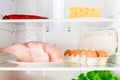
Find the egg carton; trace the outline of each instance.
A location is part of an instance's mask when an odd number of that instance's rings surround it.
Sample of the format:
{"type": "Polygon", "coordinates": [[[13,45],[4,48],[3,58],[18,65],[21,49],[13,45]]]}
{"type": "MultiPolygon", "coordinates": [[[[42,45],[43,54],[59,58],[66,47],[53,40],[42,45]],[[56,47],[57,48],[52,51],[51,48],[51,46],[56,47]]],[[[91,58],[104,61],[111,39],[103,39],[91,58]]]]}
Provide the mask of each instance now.
{"type": "Polygon", "coordinates": [[[67,66],[88,66],[92,67],[97,66],[105,66],[107,62],[108,58],[109,57],[102,57],[92,58],[88,58],[85,56],[81,56],[83,57],[78,56],[74,57],[75,56],[68,56],[70,57],[66,56],[65,57],[65,61],[67,66]]]}

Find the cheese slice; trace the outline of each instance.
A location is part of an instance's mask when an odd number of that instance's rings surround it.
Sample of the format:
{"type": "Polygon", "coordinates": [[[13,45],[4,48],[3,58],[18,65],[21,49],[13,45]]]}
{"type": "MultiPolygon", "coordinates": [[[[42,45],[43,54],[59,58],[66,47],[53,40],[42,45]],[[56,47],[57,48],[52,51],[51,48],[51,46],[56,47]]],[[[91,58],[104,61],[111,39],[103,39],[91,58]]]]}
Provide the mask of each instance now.
{"type": "Polygon", "coordinates": [[[102,10],[99,8],[91,8],[77,7],[72,7],[68,10],[70,10],[69,18],[74,18],[87,17],[101,17],[102,15],[102,10]]]}

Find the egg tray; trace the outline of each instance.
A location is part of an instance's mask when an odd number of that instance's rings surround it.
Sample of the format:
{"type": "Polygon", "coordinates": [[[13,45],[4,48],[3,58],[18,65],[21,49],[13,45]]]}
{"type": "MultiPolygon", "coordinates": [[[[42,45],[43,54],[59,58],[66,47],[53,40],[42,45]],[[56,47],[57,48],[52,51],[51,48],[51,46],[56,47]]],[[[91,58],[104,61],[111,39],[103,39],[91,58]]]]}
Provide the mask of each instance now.
{"type": "Polygon", "coordinates": [[[65,56],[66,67],[67,66],[92,66],[90,67],[99,66],[105,66],[108,60],[108,57],[104,57],[90,58],[85,57],[87,56],[80,57],[76,56],[78,57],[70,56],[66,58],[65,56]]]}

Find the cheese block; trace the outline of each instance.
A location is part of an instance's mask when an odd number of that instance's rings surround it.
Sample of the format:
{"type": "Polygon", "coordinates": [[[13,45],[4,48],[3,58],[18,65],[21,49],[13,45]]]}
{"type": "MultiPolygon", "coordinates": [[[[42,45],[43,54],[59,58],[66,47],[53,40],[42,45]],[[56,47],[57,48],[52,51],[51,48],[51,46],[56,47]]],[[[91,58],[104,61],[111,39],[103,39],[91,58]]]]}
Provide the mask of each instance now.
{"type": "Polygon", "coordinates": [[[68,10],[70,10],[69,18],[74,18],[87,17],[101,17],[102,15],[102,10],[99,8],[91,8],[77,7],[72,7],[68,10]]]}

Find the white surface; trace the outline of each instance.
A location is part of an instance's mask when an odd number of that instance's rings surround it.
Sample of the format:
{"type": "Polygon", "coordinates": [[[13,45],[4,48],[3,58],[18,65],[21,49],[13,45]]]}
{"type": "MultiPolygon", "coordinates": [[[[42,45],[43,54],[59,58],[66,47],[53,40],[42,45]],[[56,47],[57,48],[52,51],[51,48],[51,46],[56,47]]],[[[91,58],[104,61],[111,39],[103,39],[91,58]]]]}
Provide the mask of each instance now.
{"type": "Polygon", "coordinates": [[[105,50],[109,56],[112,55],[114,55],[116,53],[117,45],[117,36],[114,31],[110,30],[105,30],[91,31],[89,33],[89,29],[87,33],[87,29],[86,32],[82,34],[80,42],[80,48],[83,49],[87,48],[88,49],[104,50],[105,50]]]}
{"type": "Polygon", "coordinates": [[[52,18],[52,13],[53,15],[52,10],[53,10],[52,7],[52,1],[44,0],[30,0],[32,1],[26,0],[16,0],[16,13],[23,14],[32,14],[41,16],[45,16],[51,18],[52,18]]]}
{"type": "Polygon", "coordinates": [[[10,30],[6,28],[6,29],[2,26],[0,24],[0,47],[5,47],[12,44],[13,37],[12,39],[13,35],[12,37],[13,33],[12,35],[12,30],[10,30]],[[3,37],[3,35],[4,35],[4,36],[3,37]]]}
{"type": "Polygon", "coordinates": [[[20,25],[16,25],[16,27],[14,29],[14,37],[15,43],[24,43],[30,41],[39,41],[37,40],[42,41],[42,35],[43,37],[42,31],[42,27],[41,29],[42,25],[43,24],[39,24],[39,25],[36,23],[25,23],[24,25],[18,24],[20,25]],[[39,26],[39,27],[38,28],[38,26],[39,26]]]}
{"type": "MultiPolygon", "coordinates": [[[[38,7],[37,2],[38,4],[38,0],[30,0],[32,1],[28,0],[16,0],[16,12],[20,14],[22,13],[23,14],[37,14],[38,7]]],[[[42,10],[42,5],[41,8],[42,10]]]]}
{"type": "Polygon", "coordinates": [[[69,80],[73,77],[79,74],[81,72],[79,71],[75,71],[77,72],[71,71],[67,71],[63,73],[63,71],[21,71],[17,72],[17,71],[12,74],[15,76],[15,80],[69,80]]]}
{"type": "Polygon", "coordinates": [[[80,19],[43,19],[35,20],[37,19],[27,20],[24,19],[20,20],[0,20],[1,23],[15,23],[13,24],[17,23],[21,23],[34,22],[38,23],[43,22],[78,22],[86,24],[84,23],[90,23],[91,22],[95,24],[96,23],[105,23],[105,22],[109,23],[116,22],[120,22],[120,20],[118,19],[113,19],[101,18],[97,19],[93,18],[89,19],[91,18],[80,18],[82,19],[78,18],[80,19]]]}
{"type": "Polygon", "coordinates": [[[65,5],[64,1],[65,0],[53,0],[53,19],[64,19],[64,3],[65,5]]]}
{"type": "Polygon", "coordinates": [[[98,58],[88,58],[87,61],[87,65],[90,66],[96,66],[97,62],[98,62],[98,58]]]}
{"type": "Polygon", "coordinates": [[[105,0],[105,6],[104,4],[105,10],[105,17],[111,17],[115,18],[120,19],[120,3],[119,5],[120,1],[120,0],[105,0]]]}
{"type": "Polygon", "coordinates": [[[14,13],[15,9],[14,5],[15,7],[15,1],[11,0],[0,0],[0,19],[1,17],[2,16],[8,14],[14,13]]]}
{"type": "Polygon", "coordinates": [[[18,67],[16,66],[15,68],[15,65],[7,63],[5,64],[2,65],[4,66],[0,65],[1,66],[3,67],[0,67],[0,71],[10,71],[10,70],[14,71],[18,70],[16,71],[24,71],[28,70],[33,71],[59,71],[63,70],[64,71],[79,71],[83,70],[87,71],[92,70],[120,70],[119,67],[119,65],[111,64],[108,65],[113,66],[113,67],[100,66],[98,67],[83,67],[85,66],[81,67],[32,67],[34,66],[30,67],[25,66],[27,67],[23,66],[25,67],[20,66],[22,67],[18,67]],[[11,66],[10,67],[10,65],[11,65],[11,66]]]}
{"type": "Polygon", "coordinates": [[[108,61],[108,57],[100,57],[99,62],[101,62],[97,64],[99,65],[106,65],[107,61],[108,61]]]}
{"type": "Polygon", "coordinates": [[[13,61],[9,60],[8,62],[13,64],[17,64],[15,65],[26,67],[24,66],[31,67],[29,66],[33,67],[31,66],[36,67],[55,67],[59,66],[59,67],[65,64],[64,62],[21,62],[13,61]]]}

